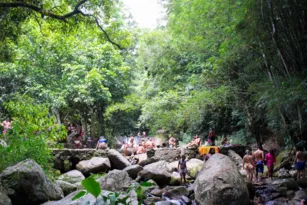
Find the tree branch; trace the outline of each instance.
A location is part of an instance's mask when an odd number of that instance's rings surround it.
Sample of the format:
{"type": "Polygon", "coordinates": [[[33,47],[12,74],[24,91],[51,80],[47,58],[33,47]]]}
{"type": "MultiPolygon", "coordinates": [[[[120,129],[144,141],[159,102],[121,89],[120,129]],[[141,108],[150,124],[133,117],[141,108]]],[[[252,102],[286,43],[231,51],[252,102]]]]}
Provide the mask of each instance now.
{"type": "Polygon", "coordinates": [[[109,42],[116,46],[120,49],[124,49],[122,47],[111,39],[108,34],[103,28],[100,24],[98,18],[90,14],[86,14],[81,11],[80,8],[84,3],[88,1],[89,0],[81,0],[74,8],[74,10],[66,14],[62,15],[55,14],[55,13],[50,10],[45,10],[41,8],[34,5],[23,2],[18,2],[4,3],[0,2],[0,8],[16,8],[20,7],[22,8],[26,8],[39,13],[43,15],[43,16],[47,16],[52,18],[66,22],[66,19],[75,15],[81,14],[81,15],[85,16],[89,16],[93,18],[94,18],[95,21],[97,26],[99,27],[106,37],[109,42]]]}
{"type": "Polygon", "coordinates": [[[20,7],[29,9],[39,13],[45,16],[48,16],[52,18],[64,21],[68,18],[74,15],[80,14],[81,12],[81,10],[79,10],[79,7],[87,1],[89,0],[82,0],[75,6],[74,10],[64,15],[60,15],[56,14],[55,13],[48,10],[45,10],[34,5],[23,2],[18,2],[4,3],[0,2],[0,8],[15,8],[20,7]]]}

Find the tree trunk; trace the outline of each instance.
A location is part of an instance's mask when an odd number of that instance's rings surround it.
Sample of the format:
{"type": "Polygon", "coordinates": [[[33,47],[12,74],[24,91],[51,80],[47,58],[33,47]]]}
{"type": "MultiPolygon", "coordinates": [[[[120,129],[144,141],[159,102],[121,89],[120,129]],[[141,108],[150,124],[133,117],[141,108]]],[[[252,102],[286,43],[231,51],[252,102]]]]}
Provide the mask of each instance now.
{"type": "Polygon", "coordinates": [[[51,109],[52,114],[54,114],[56,118],[56,122],[57,124],[61,124],[60,114],[58,109],[53,107],[51,109]]]}
{"type": "Polygon", "coordinates": [[[98,126],[99,136],[104,136],[105,134],[104,119],[104,114],[105,108],[103,104],[104,103],[97,103],[97,112],[98,126]]]}

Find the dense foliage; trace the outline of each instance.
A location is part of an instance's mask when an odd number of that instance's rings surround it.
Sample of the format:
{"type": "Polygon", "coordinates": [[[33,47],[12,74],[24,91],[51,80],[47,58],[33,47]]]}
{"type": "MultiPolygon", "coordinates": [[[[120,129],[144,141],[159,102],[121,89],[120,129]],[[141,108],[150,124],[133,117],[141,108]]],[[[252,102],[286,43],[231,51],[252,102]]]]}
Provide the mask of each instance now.
{"type": "MultiPolygon", "coordinates": [[[[86,136],[96,136],[105,135],[110,139],[120,135],[126,135],[140,131],[149,131],[153,136],[157,133],[170,133],[186,143],[193,135],[199,132],[204,139],[210,127],[214,127],[219,136],[231,136],[234,143],[262,143],[265,139],[272,138],[285,146],[291,146],[305,141],[307,130],[306,78],[307,8],[307,1],[247,0],[204,1],[196,0],[169,0],[161,1],[167,12],[167,24],[154,30],[139,30],[124,13],[120,1],[108,1],[84,0],[77,3],[69,0],[55,1],[22,1],[22,5],[12,4],[5,0],[0,2],[0,120],[9,116],[14,118],[14,128],[8,137],[9,147],[4,150],[10,151],[11,143],[16,143],[23,150],[22,146],[32,146],[30,134],[44,140],[44,145],[53,139],[46,134],[37,136],[37,132],[32,129],[40,123],[35,118],[54,116],[58,124],[69,123],[80,123],[86,136]],[[12,109],[21,106],[15,99],[24,94],[30,97],[29,104],[30,108],[12,109]],[[44,116],[29,114],[33,111],[32,106],[43,109],[44,116]],[[25,123],[26,118],[15,118],[19,115],[32,116],[30,126],[25,123]],[[21,138],[27,140],[13,141],[21,138]],[[22,129],[28,130],[21,134],[22,129]]],[[[40,144],[41,139],[32,141],[40,144]]]]}

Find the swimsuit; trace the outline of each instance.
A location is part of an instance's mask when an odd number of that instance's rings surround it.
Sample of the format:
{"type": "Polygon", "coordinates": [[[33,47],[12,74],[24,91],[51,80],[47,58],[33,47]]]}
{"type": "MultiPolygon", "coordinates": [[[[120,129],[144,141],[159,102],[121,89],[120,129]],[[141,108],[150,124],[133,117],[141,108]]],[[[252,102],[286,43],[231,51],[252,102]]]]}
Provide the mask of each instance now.
{"type": "Polygon", "coordinates": [[[253,169],[254,168],[252,164],[250,163],[245,163],[244,165],[244,169],[249,170],[253,169]]]}
{"type": "Polygon", "coordinates": [[[264,165],[263,161],[258,161],[256,164],[256,172],[259,173],[257,172],[262,173],[263,173],[264,169],[264,165]]]}
{"type": "Polygon", "coordinates": [[[182,174],[186,174],[187,172],[186,161],[179,160],[181,161],[179,161],[180,167],[179,173],[182,174]]]}
{"type": "Polygon", "coordinates": [[[299,171],[301,171],[305,169],[305,162],[296,162],[296,169],[299,171]]]}

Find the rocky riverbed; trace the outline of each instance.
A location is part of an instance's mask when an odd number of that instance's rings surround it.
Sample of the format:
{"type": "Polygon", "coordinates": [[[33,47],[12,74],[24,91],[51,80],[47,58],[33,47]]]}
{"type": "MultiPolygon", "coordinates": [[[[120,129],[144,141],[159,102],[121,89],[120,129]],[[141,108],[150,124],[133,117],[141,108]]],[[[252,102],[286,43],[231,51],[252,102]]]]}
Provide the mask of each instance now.
{"type": "MultiPolygon", "coordinates": [[[[242,168],[242,158],[234,151],[228,150],[227,154],[215,154],[205,163],[198,158],[189,158],[187,163],[188,175],[188,184],[180,187],[180,176],[177,169],[179,155],[182,151],[174,149],[164,149],[156,150],[147,157],[147,154],[138,156],[140,160],[139,164],[131,164],[124,156],[114,149],[110,149],[105,152],[97,154],[93,153],[77,161],[76,165],[67,168],[72,169],[60,175],[54,180],[50,181],[38,164],[32,160],[26,160],[8,168],[0,174],[0,205],[16,205],[31,204],[58,205],[63,204],[67,205],[100,204],[111,204],[111,197],[116,195],[116,200],[126,199],[126,204],[175,204],[182,205],[186,204],[227,205],[264,204],[268,205],[279,204],[299,204],[300,199],[307,198],[307,179],[297,181],[291,178],[267,180],[262,185],[255,185],[245,182],[244,172],[242,168]],[[88,194],[76,200],[72,198],[85,188],[80,183],[92,174],[96,174],[94,178],[102,190],[97,199],[92,195],[88,194]],[[141,186],[145,182],[149,182],[145,188],[141,186]]],[[[190,149],[188,152],[193,153],[190,149]]]]}

